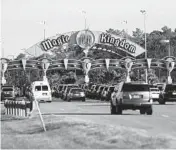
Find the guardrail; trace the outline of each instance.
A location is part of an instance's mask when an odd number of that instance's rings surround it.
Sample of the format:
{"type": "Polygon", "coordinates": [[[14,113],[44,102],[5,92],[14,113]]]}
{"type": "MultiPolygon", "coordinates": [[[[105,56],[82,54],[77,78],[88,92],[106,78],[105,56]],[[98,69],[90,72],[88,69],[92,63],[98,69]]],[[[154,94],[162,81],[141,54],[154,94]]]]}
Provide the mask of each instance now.
{"type": "Polygon", "coordinates": [[[22,117],[28,117],[28,114],[32,111],[33,107],[32,100],[31,102],[29,101],[25,101],[23,100],[19,101],[9,100],[5,100],[4,103],[5,109],[5,113],[6,115],[10,115],[22,117]]]}

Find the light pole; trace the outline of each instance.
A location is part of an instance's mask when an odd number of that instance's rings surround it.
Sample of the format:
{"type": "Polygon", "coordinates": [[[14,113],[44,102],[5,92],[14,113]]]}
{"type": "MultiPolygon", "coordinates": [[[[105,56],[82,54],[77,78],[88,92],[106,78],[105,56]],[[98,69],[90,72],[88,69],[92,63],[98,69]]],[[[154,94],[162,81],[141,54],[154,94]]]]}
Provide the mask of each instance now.
{"type": "MultiPolygon", "coordinates": [[[[144,29],[145,43],[145,59],[147,59],[147,45],[146,32],[146,11],[145,10],[141,10],[139,11],[143,14],[144,18],[144,29]]],[[[147,69],[145,69],[146,79],[146,83],[148,83],[148,73],[147,69]]]]}
{"type": "Polygon", "coordinates": [[[84,19],[85,29],[86,31],[86,22],[87,24],[86,15],[86,11],[82,11],[83,15],[84,13],[84,19]]]}
{"type": "Polygon", "coordinates": [[[124,37],[127,39],[127,32],[128,34],[127,23],[128,23],[127,20],[125,20],[122,22],[126,24],[125,31],[126,32],[124,37]]]}
{"type": "Polygon", "coordinates": [[[46,28],[46,21],[45,20],[41,22],[44,26],[43,37],[44,35],[44,40],[45,40],[46,28]]]}
{"type": "Polygon", "coordinates": [[[146,11],[144,10],[139,11],[144,15],[144,29],[145,43],[145,59],[147,59],[147,47],[146,40],[147,42],[146,35],[146,11]]]}

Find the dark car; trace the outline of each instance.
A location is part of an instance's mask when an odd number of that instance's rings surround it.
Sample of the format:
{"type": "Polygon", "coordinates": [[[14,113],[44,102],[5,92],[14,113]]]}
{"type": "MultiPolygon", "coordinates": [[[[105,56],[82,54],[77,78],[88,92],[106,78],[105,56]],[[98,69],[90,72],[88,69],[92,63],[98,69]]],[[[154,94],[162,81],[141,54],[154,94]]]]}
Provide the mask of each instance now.
{"type": "Polygon", "coordinates": [[[176,84],[168,84],[163,88],[163,92],[162,90],[159,96],[159,101],[158,99],[159,104],[165,104],[167,102],[171,102],[176,101],[176,84]]]}
{"type": "Polygon", "coordinates": [[[100,85],[96,92],[96,97],[98,100],[101,99],[101,93],[105,86],[101,85],[101,87],[100,85]]]}
{"type": "Polygon", "coordinates": [[[106,100],[107,90],[108,90],[108,86],[105,86],[102,91],[101,94],[101,98],[100,96],[101,101],[102,101],[106,100]]]}
{"type": "Polygon", "coordinates": [[[1,100],[9,99],[14,100],[15,98],[15,88],[12,86],[2,86],[1,89],[1,100]]]}
{"type": "Polygon", "coordinates": [[[111,97],[112,92],[113,93],[115,86],[109,86],[106,93],[105,99],[106,101],[110,101],[111,97]]]}
{"type": "Polygon", "coordinates": [[[96,85],[89,85],[87,91],[86,92],[86,96],[89,98],[93,98],[92,93],[96,87],[96,85]]]}
{"type": "Polygon", "coordinates": [[[90,96],[92,99],[96,99],[97,97],[97,91],[100,86],[101,85],[95,85],[91,91],[90,96]]]}
{"type": "Polygon", "coordinates": [[[73,88],[78,88],[80,87],[76,84],[68,84],[65,89],[63,93],[63,98],[61,99],[66,100],[67,99],[67,95],[70,89],[73,88]]]}
{"type": "Polygon", "coordinates": [[[85,92],[80,88],[71,88],[68,93],[67,96],[66,100],[69,102],[72,100],[80,100],[85,101],[85,92]]]}

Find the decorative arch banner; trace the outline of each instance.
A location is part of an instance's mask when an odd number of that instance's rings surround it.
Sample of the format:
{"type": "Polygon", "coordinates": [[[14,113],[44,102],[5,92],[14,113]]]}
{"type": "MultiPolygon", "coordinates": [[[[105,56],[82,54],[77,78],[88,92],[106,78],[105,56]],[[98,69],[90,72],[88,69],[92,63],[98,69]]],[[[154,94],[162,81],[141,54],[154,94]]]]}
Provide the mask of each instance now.
{"type": "Polygon", "coordinates": [[[112,46],[115,48],[111,49],[103,49],[101,50],[110,52],[114,53],[118,53],[120,49],[121,50],[133,56],[134,57],[138,56],[146,51],[146,50],[137,44],[125,38],[115,35],[104,32],[98,31],[82,30],[84,31],[75,31],[67,33],[61,34],[59,34],[55,36],[47,38],[47,39],[36,44],[27,50],[27,53],[31,53],[29,54],[34,55],[37,57],[46,52],[50,53],[51,52],[58,52],[58,53],[62,51],[62,52],[70,46],[73,45],[79,45],[82,49],[86,48],[86,46],[95,50],[98,48],[94,47],[95,43],[96,44],[112,46]]]}

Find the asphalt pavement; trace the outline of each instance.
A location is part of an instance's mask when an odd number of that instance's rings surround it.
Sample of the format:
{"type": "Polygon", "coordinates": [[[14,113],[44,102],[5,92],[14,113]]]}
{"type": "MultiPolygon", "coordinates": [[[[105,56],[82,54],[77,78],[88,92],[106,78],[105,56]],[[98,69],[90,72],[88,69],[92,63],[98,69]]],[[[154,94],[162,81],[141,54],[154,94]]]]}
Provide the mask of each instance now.
{"type": "Polygon", "coordinates": [[[67,102],[60,99],[53,98],[53,102],[51,103],[41,103],[40,106],[42,114],[47,115],[65,115],[71,117],[78,118],[84,120],[95,122],[100,124],[113,125],[118,125],[126,127],[129,127],[141,129],[149,135],[154,135],[154,136],[158,135],[175,139],[175,141],[174,145],[176,146],[176,103],[166,103],[166,105],[159,105],[157,102],[153,104],[153,115],[140,115],[139,111],[128,110],[124,110],[122,115],[111,115],[110,112],[110,107],[109,102],[102,102],[97,100],[93,100],[87,99],[86,102],[78,101],[67,102]]]}

